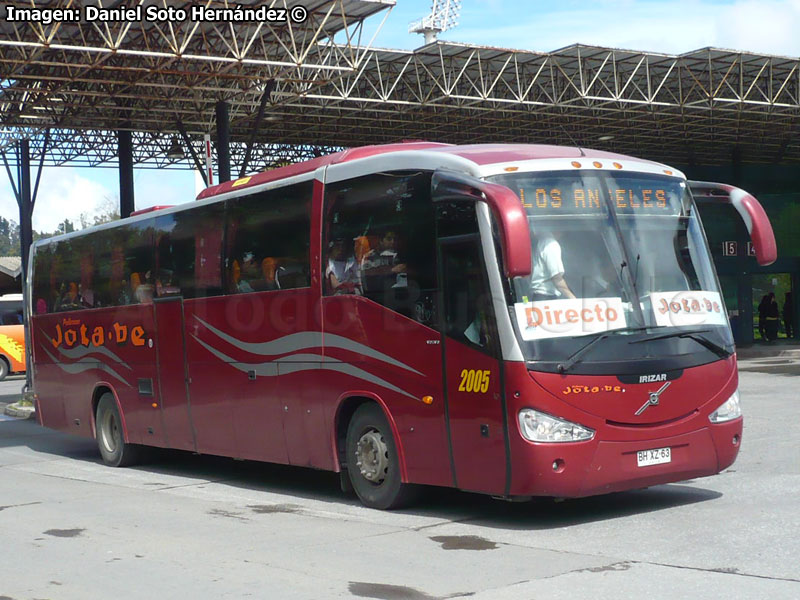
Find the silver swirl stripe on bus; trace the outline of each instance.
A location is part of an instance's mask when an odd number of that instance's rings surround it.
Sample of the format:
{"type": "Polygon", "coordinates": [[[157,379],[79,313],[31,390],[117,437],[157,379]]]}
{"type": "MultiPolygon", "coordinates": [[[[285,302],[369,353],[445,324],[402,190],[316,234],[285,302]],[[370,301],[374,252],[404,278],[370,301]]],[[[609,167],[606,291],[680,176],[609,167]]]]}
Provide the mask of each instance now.
{"type": "MultiPolygon", "coordinates": [[[[206,328],[220,338],[235,347],[246,352],[263,356],[289,353],[316,347],[323,347],[322,332],[302,332],[292,334],[266,342],[245,342],[229,335],[195,316],[194,318],[206,328]]],[[[423,377],[422,373],[403,363],[389,356],[348,338],[333,334],[324,333],[324,346],[353,352],[402,368],[423,377]]]]}
{"type": "MultiPolygon", "coordinates": [[[[78,374],[89,370],[98,369],[103,371],[111,375],[129,387],[133,387],[127,380],[117,373],[114,369],[102,362],[84,357],[75,362],[69,363],[62,362],[55,356],[43,345],[44,351],[58,367],[68,374],[78,374]]],[[[63,353],[65,352],[58,349],[63,353]]]]}
{"type": "Polygon", "coordinates": [[[416,397],[379,377],[348,363],[331,360],[317,354],[294,354],[271,361],[262,363],[245,363],[237,361],[192,334],[193,339],[215,356],[239,371],[246,372],[254,372],[256,376],[271,377],[304,371],[325,370],[339,372],[371,383],[416,400],[416,397]]]}
{"type": "MultiPolygon", "coordinates": [[[[79,346],[69,349],[62,349],[59,345],[58,349],[60,354],[72,360],[80,359],[92,354],[100,354],[108,357],[121,366],[129,370],[133,368],[105,346],[79,346]]],[[[45,334],[43,334],[46,339],[52,343],[54,341],[45,334]]]]}

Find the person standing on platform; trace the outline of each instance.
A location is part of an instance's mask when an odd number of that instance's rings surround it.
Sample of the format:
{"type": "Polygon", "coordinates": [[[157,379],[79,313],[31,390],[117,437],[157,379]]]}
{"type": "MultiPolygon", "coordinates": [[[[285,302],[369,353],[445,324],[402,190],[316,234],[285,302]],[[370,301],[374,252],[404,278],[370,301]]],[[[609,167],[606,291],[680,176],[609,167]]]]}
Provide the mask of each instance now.
{"type": "Polygon", "coordinates": [[[786,292],[783,308],[783,317],[785,333],[787,338],[792,338],[795,336],[794,325],[794,308],[792,298],[792,292],[786,292]]]}
{"type": "Polygon", "coordinates": [[[770,293],[768,297],[769,298],[766,310],[766,319],[765,330],[767,341],[773,341],[778,338],[778,334],[780,322],[780,313],[777,301],[774,293],[770,293]]]}
{"type": "Polygon", "coordinates": [[[766,334],[765,328],[766,324],[766,315],[767,309],[769,305],[769,294],[765,294],[762,298],[758,306],[758,327],[760,338],[763,340],[767,339],[766,334]]]}

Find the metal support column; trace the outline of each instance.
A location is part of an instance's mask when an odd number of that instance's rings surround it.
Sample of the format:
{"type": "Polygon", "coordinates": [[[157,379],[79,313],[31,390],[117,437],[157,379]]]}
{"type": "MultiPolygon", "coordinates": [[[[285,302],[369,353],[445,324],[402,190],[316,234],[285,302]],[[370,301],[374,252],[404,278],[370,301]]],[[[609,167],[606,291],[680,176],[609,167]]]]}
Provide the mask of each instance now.
{"type": "Polygon", "coordinates": [[[253,124],[247,144],[244,158],[238,178],[243,178],[246,174],[248,169],[254,143],[262,123],[267,103],[270,99],[272,93],[275,88],[275,79],[270,79],[265,84],[254,124],[253,124]]]}
{"type": "Polygon", "coordinates": [[[223,183],[231,180],[230,149],[230,134],[229,105],[224,101],[218,101],[215,108],[216,113],[217,145],[219,182],[223,183]]]}
{"type": "Polygon", "coordinates": [[[127,218],[135,209],[133,166],[133,154],[132,133],[128,130],[121,130],[117,132],[119,165],[120,199],[120,218],[127,218]]]}
{"type": "MultiPolygon", "coordinates": [[[[33,241],[32,217],[33,205],[30,165],[30,151],[29,140],[25,139],[19,142],[18,153],[18,174],[19,194],[18,198],[20,222],[20,234],[22,270],[21,275],[23,298],[23,303],[26,375],[25,391],[30,390],[32,381],[30,336],[29,313],[30,301],[27,288],[28,264],[30,256],[30,247],[33,241]]],[[[46,152],[48,148],[44,147],[41,152],[46,152]]]]}
{"type": "Polygon", "coordinates": [[[204,166],[200,161],[199,157],[196,152],[189,137],[184,125],[180,119],[178,119],[176,125],[181,136],[197,169],[207,188],[209,184],[208,175],[204,166]]]}
{"type": "Polygon", "coordinates": [[[27,277],[27,268],[32,238],[32,214],[33,210],[30,165],[30,149],[29,140],[25,139],[19,142],[18,161],[19,206],[22,274],[23,288],[27,277]]]}

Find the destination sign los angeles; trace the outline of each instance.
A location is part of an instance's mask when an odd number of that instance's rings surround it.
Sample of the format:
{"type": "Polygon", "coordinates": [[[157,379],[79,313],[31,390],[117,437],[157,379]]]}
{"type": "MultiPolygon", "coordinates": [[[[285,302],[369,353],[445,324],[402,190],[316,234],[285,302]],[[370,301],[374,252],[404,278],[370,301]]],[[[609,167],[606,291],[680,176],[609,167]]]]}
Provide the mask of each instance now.
{"type": "Polygon", "coordinates": [[[611,189],[603,189],[599,187],[576,186],[553,187],[549,186],[524,187],[515,190],[530,215],[543,214],[559,215],[557,214],[593,213],[606,212],[605,194],[608,195],[617,212],[660,214],[673,214],[679,203],[670,190],[654,187],[644,188],[622,187],[611,189]]]}

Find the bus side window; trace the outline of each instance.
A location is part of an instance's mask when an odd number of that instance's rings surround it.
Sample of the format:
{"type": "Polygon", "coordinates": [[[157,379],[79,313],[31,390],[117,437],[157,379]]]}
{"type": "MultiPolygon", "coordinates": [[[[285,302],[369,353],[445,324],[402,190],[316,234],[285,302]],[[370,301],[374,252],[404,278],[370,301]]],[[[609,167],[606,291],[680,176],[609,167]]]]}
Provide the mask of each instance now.
{"type": "Polygon", "coordinates": [[[3,311],[1,319],[2,325],[15,325],[20,324],[23,322],[19,317],[18,313],[14,311],[3,311]]]}
{"type": "Polygon", "coordinates": [[[193,298],[214,296],[222,294],[222,266],[221,262],[224,215],[224,204],[218,203],[156,217],[156,262],[153,283],[156,297],[181,296],[185,298],[193,298]]]}
{"type": "MultiPolygon", "coordinates": [[[[53,244],[47,244],[37,248],[33,256],[34,266],[34,279],[33,283],[34,305],[35,314],[45,314],[52,311],[53,301],[53,289],[51,289],[51,276],[53,267],[53,244]]],[[[55,283],[53,283],[52,288],[55,288],[55,283]]]]}
{"type": "MultiPolygon", "coordinates": [[[[152,300],[154,287],[153,278],[154,261],[153,250],[153,234],[155,219],[151,218],[124,226],[118,233],[124,253],[119,259],[123,261],[122,274],[123,278],[119,285],[120,295],[116,300],[116,304],[132,304],[148,302],[152,300]]],[[[116,267],[117,275],[121,269],[116,267]]]]}
{"type": "Polygon", "coordinates": [[[453,203],[441,203],[437,205],[438,228],[442,264],[444,333],[449,337],[495,357],[499,355],[499,338],[489,283],[486,272],[474,203],[457,202],[453,203]]]}
{"type": "Polygon", "coordinates": [[[225,288],[228,293],[240,293],[282,290],[306,287],[310,286],[310,217],[313,183],[309,181],[228,200],[225,260],[227,282],[225,288]]]}
{"type": "Polygon", "coordinates": [[[327,271],[325,294],[358,293],[394,311],[431,326],[435,325],[434,311],[436,286],[434,213],[430,196],[430,172],[400,171],[373,174],[327,185],[325,196],[325,219],[323,268],[327,271]]]}

